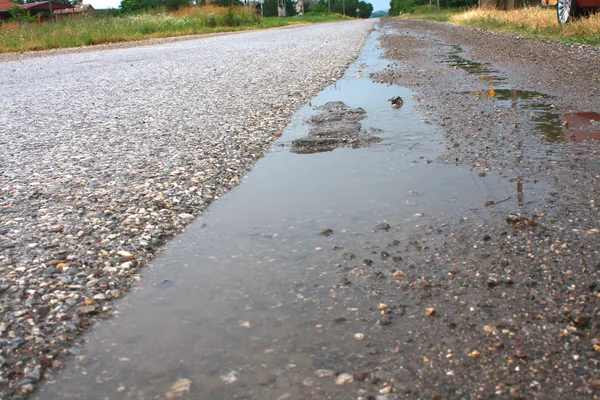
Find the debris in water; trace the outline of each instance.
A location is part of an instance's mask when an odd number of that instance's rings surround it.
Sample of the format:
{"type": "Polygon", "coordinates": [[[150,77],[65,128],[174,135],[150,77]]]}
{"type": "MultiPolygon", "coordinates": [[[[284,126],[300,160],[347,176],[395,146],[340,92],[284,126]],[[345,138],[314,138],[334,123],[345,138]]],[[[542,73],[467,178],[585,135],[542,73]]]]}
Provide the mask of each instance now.
{"type": "Polygon", "coordinates": [[[366,117],[366,112],[361,108],[350,108],[341,101],[334,101],[317,108],[321,112],[310,119],[311,128],[308,135],[305,137],[297,139],[292,142],[291,151],[300,154],[307,154],[332,151],[337,148],[342,147],[360,148],[375,143],[380,142],[382,139],[374,135],[378,130],[374,129],[370,129],[366,132],[362,130],[360,120],[366,117]]]}
{"type": "Polygon", "coordinates": [[[403,106],[403,99],[399,96],[395,96],[387,100],[392,103],[392,108],[397,109],[403,106]]]}
{"type": "Polygon", "coordinates": [[[329,228],[323,228],[325,229],[321,230],[320,234],[326,236],[330,236],[333,232],[333,230],[329,228]]]}
{"type": "Polygon", "coordinates": [[[225,384],[229,384],[234,383],[237,379],[237,374],[235,371],[231,371],[231,372],[225,375],[220,376],[220,377],[225,384]]]}
{"type": "Polygon", "coordinates": [[[183,395],[189,392],[192,381],[188,379],[184,378],[180,378],[171,386],[170,390],[166,394],[166,399],[170,400],[183,397],[183,395]]]}

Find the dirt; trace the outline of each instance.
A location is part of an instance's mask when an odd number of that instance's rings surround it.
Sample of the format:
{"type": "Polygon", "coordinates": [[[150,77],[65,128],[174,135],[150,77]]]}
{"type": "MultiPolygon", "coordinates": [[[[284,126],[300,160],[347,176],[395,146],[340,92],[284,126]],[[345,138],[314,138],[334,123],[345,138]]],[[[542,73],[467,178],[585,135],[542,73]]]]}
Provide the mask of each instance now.
{"type": "MultiPolygon", "coordinates": [[[[487,219],[435,218],[414,231],[408,243],[394,240],[395,226],[378,239],[375,246],[349,250],[359,260],[364,260],[357,278],[352,280],[353,289],[383,300],[373,314],[381,327],[380,340],[387,336],[387,347],[397,344],[388,361],[367,378],[394,386],[390,395],[401,398],[598,398],[600,385],[599,282],[600,259],[598,206],[599,144],[596,140],[573,141],[568,121],[570,114],[599,111],[600,59],[597,48],[539,41],[428,22],[395,20],[382,25],[387,34],[382,41],[388,59],[395,61],[373,79],[406,87],[417,92],[418,110],[426,120],[438,125],[447,137],[447,150],[440,156],[443,162],[469,166],[481,176],[499,174],[515,184],[518,206],[508,214],[496,204],[504,200],[486,202],[487,219]]],[[[340,274],[348,274],[354,267],[351,261],[340,264],[340,274]]],[[[598,130],[597,120],[590,122],[598,130]]]]}

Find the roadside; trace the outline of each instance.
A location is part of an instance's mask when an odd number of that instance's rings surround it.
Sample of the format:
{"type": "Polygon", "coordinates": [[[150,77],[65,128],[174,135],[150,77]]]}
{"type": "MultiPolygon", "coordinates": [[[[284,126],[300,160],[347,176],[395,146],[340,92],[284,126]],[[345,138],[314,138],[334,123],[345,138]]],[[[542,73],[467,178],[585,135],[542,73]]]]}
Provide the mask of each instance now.
{"type": "Polygon", "coordinates": [[[583,16],[566,24],[558,24],[556,6],[544,8],[534,6],[521,9],[517,9],[508,11],[482,8],[460,9],[443,9],[439,12],[429,7],[419,7],[414,12],[403,14],[398,19],[414,19],[445,22],[466,27],[515,35],[536,39],[558,41],[566,43],[575,43],[596,46],[600,45],[600,13],[583,16]]]}
{"type": "Polygon", "coordinates": [[[283,18],[271,17],[262,17],[246,6],[230,8],[224,7],[204,6],[202,7],[187,7],[174,11],[151,11],[116,16],[108,15],[73,19],[67,18],[45,23],[20,24],[15,22],[5,22],[0,25],[0,58],[4,52],[10,54],[45,50],[78,48],[111,44],[130,45],[137,42],[155,42],[173,38],[203,36],[231,32],[277,28],[317,23],[347,21],[352,19],[339,14],[321,15],[310,15],[283,18]]]}
{"type": "Polygon", "coordinates": [[[598,314],[599,225],[598,210],[599,149],[600,115],[589,114],[588,141],[578,142],[567,117],[578,112],[598,112],[597,94],[600,87],[600,61],[598,49],[530,40],[524,38],[430,22],[390,20],[385,26],[391,34],[382,40],[388,57],[396,63],[374,79],[405,86],[418,92],[421,114],[444,130],[449,144],[442,156],[444,162],[470,166],[484,180],[491,175],[502,175],[516,186],[508,204],[494,198],[462,219],[438,219],[416,236],[413,245],[402,250],[421,261],[414,261],[400,287],[402,295],[418,299],[419,307],[411,311],[414,318],[404,329],[412,332],[396,365],[411,363],[418,378],[411,382],[400,382],[399,393],[446,398],[534,397],[547,398],[597,398],[600,382],[596,373],[599,349],[598,314]]]}

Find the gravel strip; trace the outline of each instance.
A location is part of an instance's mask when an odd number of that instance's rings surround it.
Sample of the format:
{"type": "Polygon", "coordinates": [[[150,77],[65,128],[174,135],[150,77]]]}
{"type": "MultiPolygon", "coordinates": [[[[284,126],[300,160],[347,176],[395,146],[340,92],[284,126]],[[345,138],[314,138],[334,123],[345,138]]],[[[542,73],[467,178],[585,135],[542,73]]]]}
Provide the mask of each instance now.
{"type": "Polygon", "coordinates": [[[73,341],[96,319],[111,316],[111,299],[122,296],[139,277],[139,269],[155,256],[167,239],[180,232],[213,201],[233,188],[267,149],[293,112],[334,79],[357,57],[374,21],[348,22],[214,37],[148,46],[54,55],[18,60],[0,61],[0,82],[3,88],[0,119],[0,275],[0,362],[3,372],[0,382],[1,398],[20,398],[32,391],[46,369],[59,367],[62,356],[77,352],[73,341]]]}

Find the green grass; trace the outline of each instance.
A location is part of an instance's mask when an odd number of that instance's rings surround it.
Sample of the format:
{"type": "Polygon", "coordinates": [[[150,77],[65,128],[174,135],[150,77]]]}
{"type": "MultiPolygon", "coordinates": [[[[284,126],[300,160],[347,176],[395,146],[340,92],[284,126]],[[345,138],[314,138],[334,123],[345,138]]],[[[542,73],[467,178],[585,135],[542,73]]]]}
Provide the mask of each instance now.
{"type": "Polygon", "coordinates": [[[107,43],[136,41],[145,39],[257,29],[272,28],[304,23],[315,23],[348,19],[338,14],[324,15],[308,15],[304,17],[279,18],[275,17],[261,18],[249,10],[241,7],[232,9],[208,6],[187,8],[174,12],[141,13],[136,15],[110,16],[71,19],[67,18],[53,22],[27,24],[7,23],[0,25],[0,53],[15,52],[77,47],[107,43]]]}

